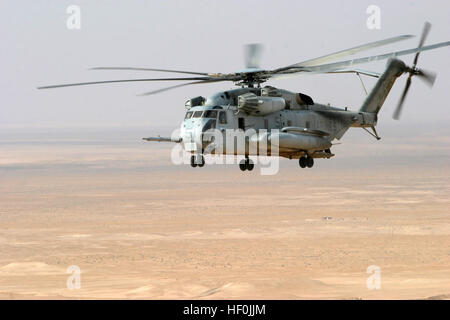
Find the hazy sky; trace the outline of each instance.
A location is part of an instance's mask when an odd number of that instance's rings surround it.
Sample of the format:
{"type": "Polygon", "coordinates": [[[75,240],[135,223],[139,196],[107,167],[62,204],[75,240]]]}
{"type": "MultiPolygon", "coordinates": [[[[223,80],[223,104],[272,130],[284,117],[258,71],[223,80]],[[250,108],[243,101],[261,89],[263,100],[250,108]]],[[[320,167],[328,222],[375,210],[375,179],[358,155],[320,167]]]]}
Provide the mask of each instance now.
{"type": "MultiPolygon", "coordinates": [[[[36,86],[82,81],[168,76],[172,74],[146,72],[88,71],[89,66],[126,66],[180,69],[207,72],[232,72],[243,68],[243,44],[257,42],[265,44],[261,67],[272,68],[287,65],[364,43],[403,34],[419,35],[425,21],[430,21],[433,25],[426,44],[450,40],[450,1],[434,1],[211,1],[127,1],[0,0],[2,49],[0,53],[1,73],[1,91],[0,126],[4,128],[15,127],[42,127],[169,126],[178,127],[184,115],[184,103],[188,98],[200,95],[208,96],[218,90],[232,88],[232,83],[192,86],[147,97],[139,97],[135,95],[167,85],[163,83],[116,84],[46,90],[37,90],[36,86]],[[366,8],[373,3],[381,8],[381,30],[369,30],[366,26],[367,15],[366,8]],[[70,30],[66,27],[67,7],[72,4],[81,7],[81,30],[70,30]]],[[[436,123],[444,127],[450,120],[449,96],[450,70],[450,47],[421,53],[419,66],[439,73],[432,91],[417,78],[414,79],[399,126],[436,123]]],[[[358,109],[365,96],[358,78],[354,75],[303,76],[268,82],[268,84],[311,95],[316,101],[358,109]]],[[[406,81],[405,75],[397,81],[380,114],[380,123],[394,123],[391,116],[406,81]]],[[[363,56],[382,52],[417,47],[418,37],[397,44],[366,52],[363,56]]],[[[385,66],[384,62],[360,66],[368,70],[382,71],[385,66]]],[[[410,65],[414,56],[403,56],[403,60],[410,65]]],[[[374,80],[365,78],[366,85],[370,87],[374,80]]]]}

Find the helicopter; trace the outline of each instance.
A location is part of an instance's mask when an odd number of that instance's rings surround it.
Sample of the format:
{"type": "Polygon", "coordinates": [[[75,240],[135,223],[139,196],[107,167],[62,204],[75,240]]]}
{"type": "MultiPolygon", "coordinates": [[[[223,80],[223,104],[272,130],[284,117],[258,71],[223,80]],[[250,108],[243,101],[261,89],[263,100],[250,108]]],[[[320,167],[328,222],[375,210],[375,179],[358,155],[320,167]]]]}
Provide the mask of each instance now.
{"type": "Polygon", "coordinates": [[[418,59],[420,52],[450,45],[450,41],[424,46],[431,24],[427,22],[424,26],[418,47],[379,55],[334,62],[343,57],[374,48],[409,39],[413,35],[403,35],[368,43],[283,67],[270,70],[259,68],[261,45],[251,44],[246,46],[246,70],[230,73],[213,73],[147,68],[125,67],[95,67],[94,70],[124,70],[166,72],[191,75],[187,77],[125,79],[63,84],[38,87],[38,89],[45,89],[98,84],[132,82],[183,81],[183,83],[141,94],[146,96],[190,85],[224,82],[234,82],[239,88],[218,92],[206,98],[202,96],[191,98],[184,104],[187,110],[179,131],[179,136],[142,138],[147,141],[180,143],[185,152],[190,153],[190,166],[195,167],[203,167],[205,163],[204,155],[208,153],[225,155],[244,156],[239,165],[240,171],[253,170],[254,164],[250,157],[264,155],[298,159],[300,168],[311,168],[314,164],[314,159],[329,159],[335,155],[330,151],[334,140],[340,140],[350,127],[362,128],[378,140],[380,139],[376,130],[377,116],[396,79],[403,74],[408,75],[404,89],[393,115],[394,119],[399,119],[405,99],[410,87],[412,77],[417,76],[431,87],[435,83],[436,73],[417,68],[418,59]],[[357,111],[317,103],[307,94],[289,91],[271,86],[260,86],[266,81],[286,76],[306,74],[332,74],[335,73],[352,73],[357,75],[362,82],[361,75],[379,78],[357,111]],[[354,65],[381,60],[388,60],[385,71],[381,73],[353,68],[354,65]],[[396,57],[415,53],[412,67],[408,66],[396,57]],[[241,144],[237,145],[236,133],[245,135],[241,144]],[[251,130],[252,134],[244,134],[251,130]],[[216,134],[209,134],[213,130],[216,134]]]}

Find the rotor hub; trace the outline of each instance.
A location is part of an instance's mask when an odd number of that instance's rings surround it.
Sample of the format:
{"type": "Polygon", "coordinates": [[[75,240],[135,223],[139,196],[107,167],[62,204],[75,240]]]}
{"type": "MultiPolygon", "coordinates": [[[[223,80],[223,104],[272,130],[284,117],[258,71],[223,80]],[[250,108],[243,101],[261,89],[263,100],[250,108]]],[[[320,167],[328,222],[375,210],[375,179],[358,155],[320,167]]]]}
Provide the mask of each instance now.
{"type": "Polygon", "coordinates": [[[419,75],[421,73],[419,68],[415,67],[407,67],[406,72],[407,72],[412,75],[419,75]]]}

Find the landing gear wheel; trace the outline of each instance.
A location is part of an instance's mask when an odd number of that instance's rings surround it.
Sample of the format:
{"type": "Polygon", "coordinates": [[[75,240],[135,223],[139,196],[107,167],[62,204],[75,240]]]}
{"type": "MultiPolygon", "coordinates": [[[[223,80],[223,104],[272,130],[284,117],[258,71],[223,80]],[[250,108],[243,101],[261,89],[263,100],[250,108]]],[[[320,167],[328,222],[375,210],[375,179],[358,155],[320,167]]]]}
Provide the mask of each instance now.
{"type": "Polygon", "coordinates": [[[307,158],[305,157],[300,157],[299,160],[299,165],[301,168],[305,168],[307,165],[307,158]]]}
{"type": "Polygon", "coordinates": [[[314,163],[314,159],[311,157],[307,157],[306,160],[306,164],[308,168],[309,168],[313,167],[314,163]]]}
{"type": "Polygon", "coordinates": [[[192,167],[203,167],[205,164],[205,160],[203,155],[192,155],[190,159],[190,163],[192,167]]]}
{"type": "Polygon", "coordinates": [[[203,155],[198,156],[200,157],[200,161],[198,161],[198,167],[203,167],[205,164],[205,160],[203,155]]]}
{"type": "Polygon", "coordinates": [[[195,167],[197,166],[196,159],[195,155],[191,155],[190,161],[191,167],[195,167]]]}
{"type": "Polygon", "coordinates": [[[248,171],[252,171],[254,167],[254,164],[252,160],[248,159],[246,159],[246,163],[247,169],[248,171]]]}
{"type": "Polygon", "coordinates": [[[245,171],[247,168],[247,164],[246,160],[241,160],[239,164],[239,167],[241,171],[245,171]]]}

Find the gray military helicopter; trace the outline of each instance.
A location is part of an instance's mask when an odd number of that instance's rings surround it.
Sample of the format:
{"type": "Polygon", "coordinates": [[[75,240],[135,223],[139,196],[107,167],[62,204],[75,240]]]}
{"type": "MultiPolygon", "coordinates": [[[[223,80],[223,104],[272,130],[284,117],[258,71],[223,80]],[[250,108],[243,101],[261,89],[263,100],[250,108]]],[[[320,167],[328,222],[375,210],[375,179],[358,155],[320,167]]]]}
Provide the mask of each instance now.
{"type": "Polygon", "coordinates": [[[167,72],[192,75],[188,77],[128,79],[64,84],[38,87],[44,89],[96,84],[134,82],[169,81],[189,81],[142,94],[150,95],[185,86],[230,81],[241,87],[219,92],[207,98],[200,96],[188,100],[185,105],[187,109],[178,137],[156,137],[142,138],[148,141],[171,142],[182,144],[184,150],[192,154],[190,161],[192,167],[203,167],[205,163],[204,156],[205,152],[228,155],[242,155],[246,158],[239,163],[239,169],[251,171],[254,167],[254,162],[248,157],[263,155],[285,157],[291,159],[298,159],[301,168],[312,168],[316,158],[330,158],[334,156],[330,149],[334,140],[341,138],[350,127],[361,127],[376,138],[380,139],[375,129],[378,114],[396,79],[404,73],[408,74],[405,87],[393,117],[398,120],[413,76],[417,76],[430,86],[434,83],[437,74],[416,68],[420,52],[450,45],[450,41],[423,46],[431,26],[426,22],[417,48],[337,62],[331,61],[366,50],[411,38],[411,35],[404,35],[369,43],[316,58],[272,70],[261,69],[258,64],[261,48],[259,44],[247,45],[246,50],[246,70],[226,74],[147,68],[121,67],[96,67],[95,70],[126,70],[167,72]],[[352,73],[379,78],[359,109],[354,111],[317,103],[308,95],[268,86],[260,87],[267,80],[291,75],[325,73],[352,73]],[[355,65],[384,59],[389,59],[385,71],[381,74],[374,72],[351,68],[355,65]],[[246,136],[242,147],[225,143],[231,139],[226,136],[226,130],[236,130],[242,132],[252,129],[254,133],[265,133],[246,136]],[[409,67],[395,57],[415,53],[413,64],[409,67]],[[205,133],[211,130],[215,130],[223,134],[223,139],[217,139],[205,133]],[[262,145],[267,142],[263,153],[257,148],[251,148],[251,144],[262,145]]]}

